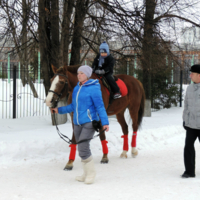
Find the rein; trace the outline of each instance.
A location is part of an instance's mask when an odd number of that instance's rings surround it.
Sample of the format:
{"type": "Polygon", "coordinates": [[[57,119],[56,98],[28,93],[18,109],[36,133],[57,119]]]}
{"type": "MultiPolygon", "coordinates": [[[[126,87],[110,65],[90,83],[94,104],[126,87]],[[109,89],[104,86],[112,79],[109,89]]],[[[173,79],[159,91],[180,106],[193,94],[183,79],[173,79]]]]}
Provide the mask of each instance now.
{"type": "Polygon", "coordinates": [[[69,144],[72,144],[73,143],[72,140],[71,140],[65,135],[61,133],[57,125],[55,117],[55,113],[53,110],[53,116],[54,122],[56,126],[57,132],[61,139],[62,139],[69,144]],[[66,138],[66,139],[65,140],[65,138],[66,138]]]}
{"type": "Polygon", "coordinates": [[[65,135],[61,133],[57,125],[55,117],[55,113],[53,110],[53,116],[54,122],[56,126],[57,132],[61,139],[62,139],[69,144],[79,144],[83,142],[91,140],[97,137],[105,131],[107,129],[105,129],[100,132],[98,132],[100,133],[96,135],[89,139],[85,139],[78,142],[77,143],[72,141],[73,140],[71,140],[65,135]]]}

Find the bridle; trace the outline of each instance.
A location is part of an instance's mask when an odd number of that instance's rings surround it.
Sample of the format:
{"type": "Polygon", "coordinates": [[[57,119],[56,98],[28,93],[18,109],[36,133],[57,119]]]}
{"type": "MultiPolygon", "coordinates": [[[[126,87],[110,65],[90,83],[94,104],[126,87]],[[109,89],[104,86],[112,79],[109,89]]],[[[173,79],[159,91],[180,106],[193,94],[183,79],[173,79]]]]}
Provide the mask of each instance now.
{"type": "MultiPolygon", "coordinates": [[[[59,94],[56,92],[52,90],[47,91],[50,92],[51,92],[55,94],[55,96],[56,94],[58,98],[55,100],[57,106],[58,101],[59,103],[60,97],[61,97],[66,85],[67,85],[67,82],[65,82],[65,85],[62,90],[60,94],[59,94]]],[[[66,75],[62,74],[54,74],[54,76],[59,75],[60,76],[64,76],[68,81],[68,77],[66,75]]]]}

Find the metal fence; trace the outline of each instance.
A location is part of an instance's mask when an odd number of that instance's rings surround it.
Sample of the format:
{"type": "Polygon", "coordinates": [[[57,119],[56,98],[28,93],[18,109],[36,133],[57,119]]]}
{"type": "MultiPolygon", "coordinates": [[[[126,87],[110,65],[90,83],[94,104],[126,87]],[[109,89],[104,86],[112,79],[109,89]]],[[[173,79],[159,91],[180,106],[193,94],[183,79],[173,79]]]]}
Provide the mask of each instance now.
{"type": "Polygon", "coordinates": [[[35,116],[50,115],[49,109],[44,102],[46,97],[42,79],[40,79],[40,74],[38,77],[38,72],[34,72],[34,70],[28,69],[21,69],[19,65],[15,63],[11,63],[9,67],[4,67],[4,65],[0,65],[0,119],[19,118],[24,117],[35,116]]]}
{"type": "MultiPolygon", "coordinates": [[[[46,98],[45,91],[43,84],[43,79],[41,79],[39,69],[35,70],[30,68],[25,70],[20,68],[20,63],[4,63],[0,63],[0,119],[18,118],[31,116],[35,116],[50,115],[49,109],[44,102],[45,98],[46,98]],[[33,92],[35,88],[35,92],[33,92]]],[[[168,80],[163,80],[164,82],[168,81],[170,84],[175,82],[180,86],[184,84],[190,84],[189,74],[189,70],[181,70],[177,68],[173,72],[171,78],[168,80]]],[[[152,105],[151,112],[159,110],[155,105],[157,100],[152,100],[152,105]]],[[[182,88],[180,87],[180,100],[179,104],[181,107],[182,97],[182,88]]],[[[135,74],[133,75],[137,78],[135,74]]],[[[129,74],[129,72],[126,73],[129,74]]]]}

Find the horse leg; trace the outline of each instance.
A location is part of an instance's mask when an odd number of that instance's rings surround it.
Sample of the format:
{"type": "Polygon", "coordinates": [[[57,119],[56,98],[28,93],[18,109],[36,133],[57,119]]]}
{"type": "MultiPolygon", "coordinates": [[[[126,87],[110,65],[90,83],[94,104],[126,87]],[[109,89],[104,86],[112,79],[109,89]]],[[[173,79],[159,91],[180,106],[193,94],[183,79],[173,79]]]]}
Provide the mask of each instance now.
{"type": "MultiPolygon", "coordinates": [[[[72,138],[72,142],[75,144],[70,144],[69,147],[71,148],[70,150],[69,159],[67,163],[64,168],[64,170],[72,170],[73,166],[73,163],[75,159],[76,153],[76,146],[78,146],[74,143],[76,143],[75,137],[74,135],[74,131],[73,133],[72,138]]],[[[73,125],[73,116],[71,113],[71,117],[72,123],[73,125]]]]}
{"type": "MultiPolygon", "coordinates": [[[[73,163],[75,159],[76,153],[76,146],[78,145],[74,144],[70,144],[69,147],[71,148],[70,151],[69,159],[67,163],[64,168],[64,170],[72,170],[73,166],[73,163]]],[[[72,142],[76,143],[75,137],[73,132],[72,141],[72,142]]]]}
{"type": "Polygon", "coordinates": [[[132,147],[131,151],[132,157],[136,157],[138,154],[138,150],[136,148],[136,143],[137,133],[138,132],[134,131],[132,137],[131,147],[132,147]]]}
{"type": "Polygon", "coordinates": [[[138,113],[135,111],[139,110],[135,107],[129,107],[129,112],[132,119],[132,124],[133,132],[131,144],[131,153],[132,157],[136,157],[138,155],[138,151],[136,147],[137,132],[138,128],[138,113]]]}
{"type": "Polygon", "coordinates": [[[107,156],[108,152],[108,148],[107,144],[108,142],[106,140],[105,133],[104,131],[101,135],[100,133],[100,137],[99,135],[101,142],[102,146],[103,156],[100,162],[104,164],[107,163],[108,163],[109,160],[107,156]]]}
{"type": "Polygon", "coordinates": [[[123,146],[123,151],[120,156],[122,158],[127,158],[127,153],[129,148],[128,143],[128,126],[125,120],[124,116],[124,112],[125,110],[122,112],[117,114],[116,116],[119,123],[120,124],[124,135],[122,136],[120,136],[124,139],[123,146]]]}
{"type": "Polygon", "coordinates": [[[64,170],[72,170],[73,166],[73,163],[75,159],[76,153],[76,146],[78,145],[74,144],[70,144],[69,147],[71,147],[70,151],[69,160],[65,167],[64,166],[64,170]]]}

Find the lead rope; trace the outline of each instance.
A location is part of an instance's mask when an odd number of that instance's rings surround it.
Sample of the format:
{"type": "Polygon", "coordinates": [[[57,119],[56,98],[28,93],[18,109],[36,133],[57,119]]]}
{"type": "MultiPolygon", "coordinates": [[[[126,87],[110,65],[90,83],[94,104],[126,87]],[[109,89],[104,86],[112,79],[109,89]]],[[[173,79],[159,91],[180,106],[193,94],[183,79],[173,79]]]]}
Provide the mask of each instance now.
{"type": "Polygon", "coordinates": [[[53,116],[54,122],[56,126],[57,132],[61,139],[62,139],[69,144],[79,144],[83,142],[91,140],[97,137],[101,134],[106,130],[106,128],[100,132],[98,132],[100,133],[96,135],[89,139],[85,139],[80,141],[76,143],[71,140],[65,135],[60,132],[56,122],[55,116],[55,112],[53,110],[53,116]]]}
{"type": "Polygon", "coordinates": [[[65,135],[60,132],[56,122],[55,116],[55,112],[53,110],[53,116],[55,127],[56,125],[57,132],[61,139],[62,139],[69,144],[72,144],[73,143],[72,140],[71,140],[65,135]],[[69,141],[66,140],[67,138],[68,140],[69,141]],[[66,138],[66,139],[65,140],[65,138],[66,138]]]}

